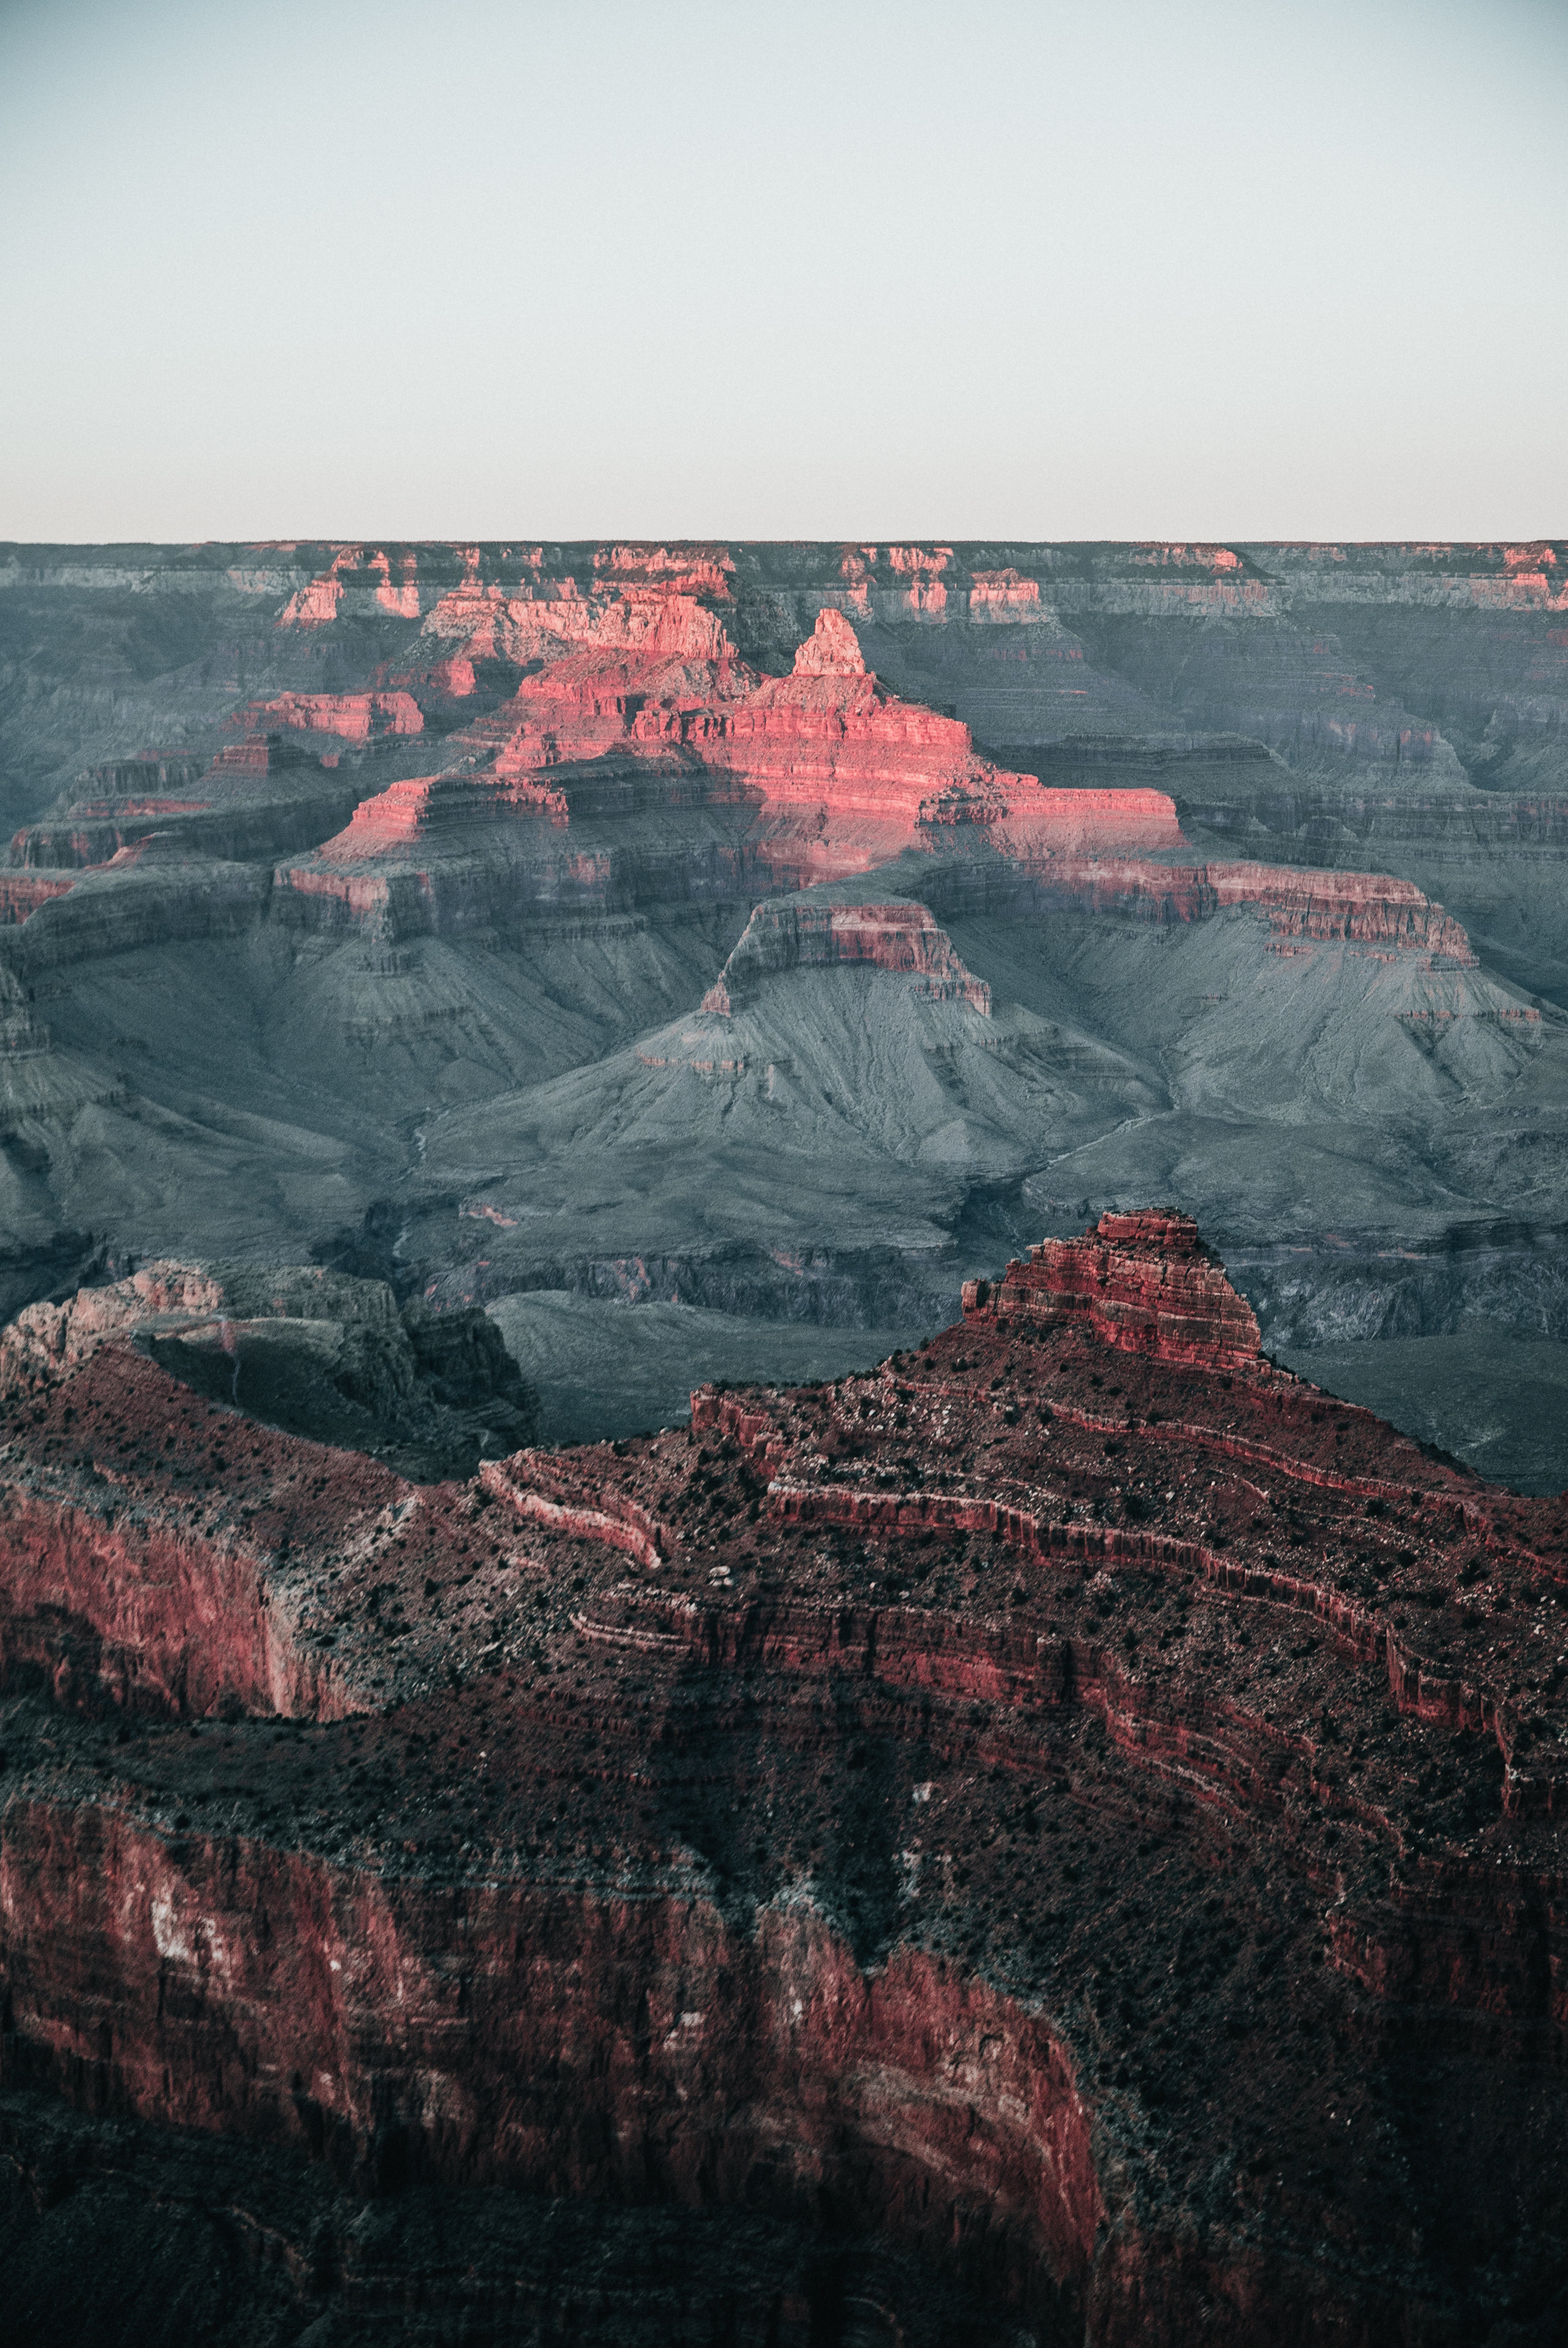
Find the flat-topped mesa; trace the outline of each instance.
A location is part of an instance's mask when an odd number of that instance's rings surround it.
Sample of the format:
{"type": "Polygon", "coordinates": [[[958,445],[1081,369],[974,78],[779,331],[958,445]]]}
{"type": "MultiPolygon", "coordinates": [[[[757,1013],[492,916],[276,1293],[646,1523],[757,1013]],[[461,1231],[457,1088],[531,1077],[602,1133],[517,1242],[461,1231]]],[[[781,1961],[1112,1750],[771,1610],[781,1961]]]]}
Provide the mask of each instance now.
{"type": "Polygon", "coordinates": [[[967,970],[945,932],[924,905],[907,901],[864,906],[790,901],[758,904],[719,978],[702,1003],[703,1011],[731,1017],[735,1003],[764,978],[798,968],[862,963],[908,977],[915,992],[936,1001],[961,1001],[989,1017],[991,990],[967,970]]]}
{"type": "Polygon", "coordinates": [[[1276,933],[1327,941],[1341,939],[1429,952],[1447,960],[1475,967],[1477,960],[1464,929],[1410,881],[1391,875],[1349,871],[1306,872],[1296,868],[1231,862],[1209,864],[1204,876],[1220,906],[1253,903],[1265,909],[1276,933]]]}
{"type": "MultiPolygon", "coordinates": [[[[1441,965],[1477,966],[1477,958],[1463,927],[1409,880],[1388,874],[1272,866],[1246,860],[1187,865],[1156,861],[1147,856],[1081,852],[1056,853],[1053,844],[1043,856],[1022,859],[1044,903],[1173,923],[1204,921],[1231,907],[1262,915],[1276,936],[1327,942],[1343,942],[1431,956],[1441,965]]],[[[1050,795],[1061,800],[1154,798],[1156,794],[1064,792],[1050,795]]]]}
{"type": "Polygon", "coordinates": [[[1030,1262],[1010,1262],[999,1281],[965,1282],[962,1303],[966,1318],[1085,1323],[1113,1345],[1170,1363],[1218,1371],[1256,1372],[1263,1365],[1260,1331],[1255,1315],[1201,1240],[1194,1221],[1186,1215],[1164,1210],[1106,1214],[1081,1237],[1066,1241],[1048,1240],[1031,1248],[1030,1262]]]}

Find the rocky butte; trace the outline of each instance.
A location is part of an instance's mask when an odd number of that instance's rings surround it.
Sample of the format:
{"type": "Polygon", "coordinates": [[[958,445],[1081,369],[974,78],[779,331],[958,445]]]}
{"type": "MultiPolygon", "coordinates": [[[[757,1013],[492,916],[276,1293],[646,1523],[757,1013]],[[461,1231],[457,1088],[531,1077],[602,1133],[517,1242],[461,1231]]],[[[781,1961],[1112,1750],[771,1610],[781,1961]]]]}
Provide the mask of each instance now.
{"type": "MultiPolygon", "coordinates": [[[[177,1264],[28,1317],[5,1337],[0,1529],[5,1799],[0,1926],[7,2300],[26,2338],[974,2343],[1547,2343],[1568,2322],[1563,1807],[1568,1796],[1568,1500],[1507,1493],[1270,1362],[1253,1315],[1188,1218],[1168,1210],[1114,1213],[967,1290],[961,1320],[914,1348],[828,1385],[698,1390],[688,1426],[614,1443],[513,1451],[443,1482],[288,1432],[214,1385],[206,1328],[261,1295],[177,1264]]],[[[334,1292],[335,1327],[379,1327],[384,1365],[417,1334],[334,1292]]],[[[306,1321],[301,1279],[274,1274],[275,1319],[306,1321]]],[[[897,950],[947,966],[908,925],[897,950]]]]}

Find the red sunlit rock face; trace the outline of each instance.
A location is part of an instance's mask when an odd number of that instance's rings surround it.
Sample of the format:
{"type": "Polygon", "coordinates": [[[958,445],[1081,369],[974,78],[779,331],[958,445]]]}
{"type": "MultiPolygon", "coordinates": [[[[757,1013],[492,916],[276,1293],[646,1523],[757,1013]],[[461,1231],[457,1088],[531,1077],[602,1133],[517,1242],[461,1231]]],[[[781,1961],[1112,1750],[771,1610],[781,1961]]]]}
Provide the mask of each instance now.
{"type": "Polygon", "coordinates": [[[1011,1263],[999,1282],[970,1282],[964,1291],[965,1311],[989,1306],[1001,1320],[1031,1319],[1047,1327],[1062,1321],[1085,1323],[1109,1344],[1168,1362],[1250,1372],[1261,1366],[1257,1319],[1203,1247],[1193,1219],[1180,1215],[1107,1213],[1091,1235],[1071,1241],[1046,1241],[1032,1251],[1029,1263],[1011,1263]]]}
{"type": "MultiPolygon", "coordinates": [[[[692,2235],[690,2289],[730,2291],[723,2338],[813,2341],[829,2320],[819,2260],[911,2341],[947,2306],[945,2338],[1110,2343],[1465,2341],[1551,2308],[1563,2205],[1561,1875],[1568,1515],[1497,1490],[1268,1363],[1249,1312],[1187,1218],[1150,1210],[1034,1250],[926,1346],[826,1388],[699,1390],[689,1431],[496,1461],[473,1481],[412,1487],[382,1464],[288,1437],[174,1381],[124,1334],[128,1313],[210,1309],[199,1275],[155,1268],[131,1298],[37,1310],[4,1355],[9,1413],[0,1463],[5,1832],[0,1873],[5,2124],[25,2173],[45,2157],[46,2089],[79,2106],[304,2156],[397,2213],[410,2291],[432,2193],[456,2244],[496,2188],[619,2207],[654,2240],[669,2207],[783,2229],[817,2280],[784,2288],[759,2236],[740,2275],[692,2235]]],[[[307,2256],[316,2188],[295,2182],[273,2209],[296,2326],[351,2304],[352,2277],[307,2256]]],[[[261,2188],[224,2150],[228,2206],[261,2188]]]]}
{"type": "Polygon", "coordinates": [[[321,733],[359,742],[368,741],[374,734],[402,735],[421,733],[425,723],[417,703],[405,692],[332,695],[292,694],[256,705],[246,715],[250,722],[260,727],[321,733]]]}
{"type": "MultiPolygon", "coordinates": [[[[823,602],[786,675],[764,675],[735,649],[733,557],[614,546],[595,552],[591,578],[546,572],[540,550],[518,550],[519,582],[503,585],[470,549],[459,584],[445,586],[414,550],[342,549],[281,615],[284,633],[324,631],[358,615],[422,619],[415,664],[378,672],[357,692],[289,691],[243,705],[226,722],[233,738],[208,764],[148,753],[145,775],[200,784],[180,797],[134,789],[133,761],[114,767],[114,789],[16,835],[12,860],[39,876],[9,891],[10,919],[24,922],[70,888],[64,875],[149,844],[160,869],[176,858],[281,856],[271,917],[302,928],[365,928],[387,935],[514,925],[530,913],[743,899],[851,876],[906,854],[1029,875],[1048,902],[1162,921],[1199,920],[1231,905],[1256,908],[1282,937],[1348,938],[1471,960],[1465,932],[1409,880],[1239,862],[1165,863],[1184,843],[1171,796],[1158,788],[1047,784],[979,755],[964,721],[895,691],[870,668],[852,619],[874,620],[853,598],[876,549],[847,561],[850,613],[823,602]]],[[[972,573],[966,609],[992,635],[1055,644],[1063,632],[1035,580],[1007,565],[972,573]]],[[[919,599],[921,622],[944,626],[952,550],[890,549],[895,600],[919,599]]],[[[1227,550],[1163,550],[1161,595],[1244,592],[1227,550]]],[[[93,950],[96,907],[53,922],[48,959],[93,950]]],[[[141,922],[180,923],[178,886],[146,875],[141,922]]]]}
{"type": "Polygon", "coordinates": [[[466,755],[459,769],[403,779],[359,805],[347,829],[278,875],[299,920],[439,928],[468,919],[474,901],[502,888],[513,901],[612,901],[616,864],[650,854],[676,892],[759,892],[853,874],[904,851],[984,839],[989,854],[1048,856],[1181,844],[1173,805],[1162,792],[1046,790],[1033,777],[1006,774],[975,753],[967,726],[890,694],[867,669],[851,625],[835,608],[823,608],[788,676],[762,677],[739,658],[718,614],[663,584],[599,586],[584,596],[569,579],[520,596],[472,582],[440,600],[425,630],[456,651],[440,664],[449,694],[457,665],[523,668],[516,692],[457,735],[466,755]]]}
{"type": "MultiPolygon", "coordinates": [[[[461,924],[499,888],[515,902],[614,901],[616,864],[661,826],[659,870],[680,874],[679,889],[766,890],[845,877],[908,850],[986,854],[1030,874],[1054,901],[1161,919],[1196,920],[1231,904],[1259,908],[1281,935],[1376,941],[1472,961],[1465,933],[1409,882],[1356,873],[1311,874],[1241,863],[1172,867],[1145,853],[1184,845],[1170,798],[1152,789],[1054,788],[979,758],[965,725],[892,695],[867,669],[854,630],[839,610],[824,606],[788,676],[761,679],[738,658],[717,614],[661,586],[579,593],[569,580],[523,598],[474,583],[442,599],[426,628],[463,650],[437,665],[448,695],[477,661],[534,664],[512,697],[468,728],[469,758],[461,770],[403,779],[359,805],[347,829],[278,876],[301,921],[333,920],[397,931],[461,924]],[[722,843],[703,831],[723,809],[722,843]]],[[[286,725],[415,731],[418,709],[406,694],[270,709],[286,725]]],[[[1018,600],[1018,582],[1004,580],[995,592],[1018,600]]]]}

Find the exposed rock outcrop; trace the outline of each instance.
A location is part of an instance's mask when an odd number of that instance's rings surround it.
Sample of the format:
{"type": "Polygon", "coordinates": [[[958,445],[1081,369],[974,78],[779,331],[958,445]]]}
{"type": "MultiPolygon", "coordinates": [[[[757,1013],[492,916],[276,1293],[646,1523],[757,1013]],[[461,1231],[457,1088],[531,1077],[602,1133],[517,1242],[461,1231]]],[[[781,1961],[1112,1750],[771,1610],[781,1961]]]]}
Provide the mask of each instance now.
{"type": "Polygon", "coordinates": [[[1107,1343],[1163,1361],[1253,1373],[1263,1367],[1257,1319],[1200,1240],[1194,1221],[1180,1213],[1143,1212],[1132,1214],[1106,1213],[1081,1240],[1047,1241],[1031,1250],[1028,1263],[1012,1262],[997,1282],[969,1282],[964,1289],[965,1312],[989,1309],[1004,1323],[1015,1317],[1048,1327],[1061,1322],[1087,1323],[1107,1343]]]}
{"type": "Polygon", "coordinates": [[[758,906],[713,988],[703,1000],[702,1009],[731,1016],[735,1000],[767,976],[795,968],[863,964],[907,975],[916,991],[931,1000],[962,1001],[989,1016],[991,990],[968,972],[927,908],[914,902],[875,905],[837,904],[787,901],[758,906]]]}
{"type": "Polygon", "coordinates": [[[954,827],[979,825],[1000,852],[1064,853],[1181,844],[1172,802],[1158,791],[1052,791],[978,757],[965,725],[892,695],[867,669],[853,629],[838,611],[824,606],[788,676],[760,676],[741,661],[718,616],[684,596],[651,587],[598,589],[585,599],[568,580],[554,592],[519,598],[474,585],[443,601],[426,628],[464,647],[462,658],[527,668],[514,696],[460,732],[462,770],[403,779],[360,805],[346,830],[277,876],[300,922],[366,922],[387,932],[496,919],[503,898],[516,913],[579,892],[590,903],[751,893],[861,870],[915,844],[950,843],[954,827]],[[569,833],[566,842],[537,835],[545,826],[569,833]]]}
{"type": "Polygon", "coordinates": [[[265,869],[246,861],[183,855],[153,837],[119,850],[103,867],[59,877],[64,885],[42,891],[24,920],[11,949],[16,966],[32,974],[146,946],[171,946],[198,940],[231,938],[256,927],[266,918],[272,884],[265,869]]]}
{"type": "Polygon", "coordinates": [[[1437,956],[1450,965],[1474,967],[1477,960],[1463,929],[1410,882],[1378,873],[1319,872],[1241,862],[1188,866],[1138,858],[1085,857],[1068,854],[1027,868],[1043,901],[1095,911],[1121,911],[1160,922],[1197,922],[1232,906],[1257,911],[1279,936],[1322,940],[1342,939],[1437,956]]]}
{"type": "MultiPolygon", "coordinates": [[[[236,719],[241,738],[222,743],[210,761],[181,761],[180,772],[198,767],[183,792],[149,791],[132,761],[97,770],[85,778],[89,788],[65,793],[54,814],[18,831],[11,843],[12,867],[47,872],[107,867],[127,851],[158,842],[161,854],[233,860],[264,859],[313,843],[348,813],[360,795],[346,773],[339,773],[343,739],[369,744],[371,704],[389,696],[294,697],[266,710],[249,705],[236,719]],[[310,726],[312,711],[338,713],[338,720],[302,741],[288,738],[310,726]]],[[[395,748],[395,736],[419,728],[406,724],[384,729],[380,737],[395,748]]]]}
{"type": "MultiPolygon", "coordinates": [[[[699,1392],[691,1431],[497,1462],[473,1484],[415,1488],[380,1464],[310,1446],[172,1383],[86,1299],[16,1339],[28,1383],[0,1456],[0,1647],[5,1787],[0,1879],[6,2141],[40,2143],[39,2096],[262,2145],[399,2212],[411,2291],[425,2195],[488,2188],[749,2216],[870,2272],[868,2242],[886,2245],[874,2322],[917,2343],[933,2308],[965,2307],[957,2339],[1122,2343],[1375,2343],[1403,2331],[1444,2347],[1561,2316],[1562,2101],[1539,2091],[1568,2044],[1556,1830],[1565,1793],[1565,1677],[1542,1632],[1568,1591],[1568,1512],[1496,1491],[1260,1358],[1242,1306],[1184,1218],[1150,1211],[1030,1258],[929,1344],[830,1387],[699,1392]]],[[[830,2315],[778,2298],[759,2270],[736,2285],[750,2324],[711,2336],[808,2341],[830,2315]]],[[[206,1309],[188,1273],[157,1267],[135,1300],[206,1309]]],[[[297,2296],[331,2319],[353,2307],[353,2261],[297,2296]]],[[[219,2145],[206,2192],[243,2209],[245,2166],[219,2145]]],[[[699,2293],[718,2252],[682,2234],[699,2293]]]]}
{"type": "Polygon", "coordinates": [[[17,1400],[87,1363],[110,1341],[128,1342],[182,1384],[291,1432],[378,1453],[416,1477],[471,1470],[479,1454],[497,1454],[533,1430],[538,1401],[508,1357],[494,1323],[474,1308],[440,1313],[415,1297],[400,1308],[386,1285],[313,1267],[193,1266],[159,1262],[113,1285],[80,1291],[66,1303],[31,1305],[0,1334],[0,1401],[17,1400]]]}

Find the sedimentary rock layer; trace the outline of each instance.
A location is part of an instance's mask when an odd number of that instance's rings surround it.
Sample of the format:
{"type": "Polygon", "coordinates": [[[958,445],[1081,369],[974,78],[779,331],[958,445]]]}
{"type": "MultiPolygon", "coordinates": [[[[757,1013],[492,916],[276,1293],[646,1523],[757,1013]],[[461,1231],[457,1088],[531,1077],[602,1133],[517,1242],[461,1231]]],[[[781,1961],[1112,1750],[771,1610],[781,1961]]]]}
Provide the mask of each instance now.
{"type": "Polygon", "coordinates": [[[879,905],[785,902],[759,905],[702,1008],[731,1016],[735,999],[765,977],[794,969],[862,964],[907,974],[916,992],[929,999],[961,1001],[989,1015],[990,1005],[989,987],[968,972],[926,907],[912,902],[879,905]]]}
{"type": "MultiPolygon", "coordinates": [[[[1568,1514],[1494,1490],[1267,1363],[1224,1274],[1183,1218],[1146,1212],[1034,1255],[927,1345],[830,1387],[699,1392],[690,1431],[497,1462],[473,1483],[415,1488],[382,1466],[282,1436],[176,1385],[83,1307],[21,1349],[29,1383],[1,1456],[6,1797],[0,1877],[7,2087],[281,2148],[417,2216],[433,2190],[487,2188],[752,2215],[855,2260],[886,2244],[878,2322],[920,2340],[925,2291],[958,2291],[977,2334],[1102,2343],[1460,2341],[1560,2318],[1555,2243],[1563,2230],[1561,1864],[1568,1514]]],[[[290,2304],[330,2313],[347,2285],[319,2271],[290,2304]]]]}
{"type": "Polygon", "coordinates": [[[1258,1322],[1200,1241],[1195,1223],[1182,1215],[1112,1214],[1102,1215],[1093,1232],[1075,1241],[1046,1241],[1031,1251],[1030,1262],[1009,1264],[999,1282],[968,1283],[964,1292],[965,1311],[990,1308],[1001,1318],[1031,1317],[1047,1327],[1060,1321],[1085,1323],[1112,1344],[1169,1362],[1248,1372],[1262,1368],[1258,1322]]]}
{"type": "MultiPolygon", "coordinates": [[[[1158,791],[1053,791],[977,757],[967,726],[890,694],[866,668],[852,628],[835,609],[823,608],[788,676],[762,676],[740,659],[719,618],[682,594],[617,587],[581,597],[506,599],[462,592],[439,605],[425,630],[464,646],[462,664],[507,661],[522,673],[515,694],[454,736],[457,769],[400,780],[359,806],[350,825],[306,862],[279,868],[295,920],[365,920],[393,929],[460,922],[477,886],[490,920],[506,894],[516,907],[576,894],[588,902],[797,885],[857,871],[955,828],[979,827],[993,851],[1059,854],[1182,843],[1172,802],[1158,791]],[[637,821],[663,827],[659,850],[639,833],[637,821]]],[[[457,664],[448,659],[440,674],[449,687],[457,664]]]]}

